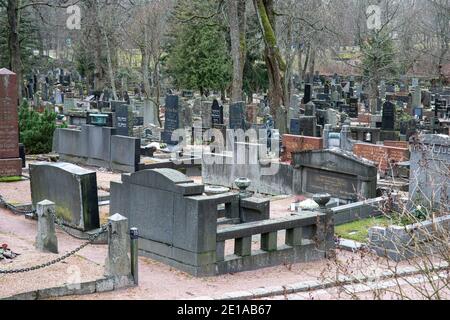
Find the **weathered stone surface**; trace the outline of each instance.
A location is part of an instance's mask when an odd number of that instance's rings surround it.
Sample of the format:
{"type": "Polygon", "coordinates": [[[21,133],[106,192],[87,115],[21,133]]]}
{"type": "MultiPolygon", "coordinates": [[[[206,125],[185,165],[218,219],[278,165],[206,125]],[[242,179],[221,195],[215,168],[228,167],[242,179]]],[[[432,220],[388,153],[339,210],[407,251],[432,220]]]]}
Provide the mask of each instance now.
{"type": "Polygon", "coordinates": [[[65,222],[69,226],[82,231],[87,231],[99,228],[99,217],[97,188],[96,173],[68,163],[38,163],[34,164],[30,164],[30,180],[33,205],[36,209],[38,202],[48,199],[56,204],[56,215],[65,222]]]}
{"type": "MultiPolygon", "coordinates": [[[[239,217],[238,202],[238,195],[229,193],[207,196],[203,195],[204,186],[196,184],[178,171],[167,169],[158,169],[154,170],[146,170],[131,174],[122,175],[122,183],[111,183],[111,213],[120,212],[129,219],[131,226],[138,226],[141,238],[139,242],[140,253],[176,267],[195,275],[214,275],[217,245],[216,238],[218,219],[218,205],[225,204],[226,217],[230,218],[239,217]]],[[[265,208],[263,203],[255,203],[256,209],[261,205],[265,208]]]]}
{"type": "Polygon", "coordinates": [[[41,251],[54,253],[58,253],[58,243],[55,232],[55,226],[53,214],[55,213],[56,206],[53,202],[46,200],[37,203],[38,227],[35,245],[37,249],[41,251]]]}
{"type": "Polygon", "coordinates": [[[21,176],[22,170],[22,165],[19,156],[19,140],[18,115],[17,103],[18,105],[17,79],[16,74],[6,69],[0,69],[0,177],[15,176],[21,176]]]}
{"type": "Polygon", "coordinates": [[[14,159],[0,159],[0,177],[4,177],[21,176],[22,174],[22,159],[18,158],[14,159]]]}
{"type": "Polygon", "coordinates": [[[297,194],[305,193],[310,194],[327,192],[334,197],[354,201],[360,196],[366,199],[370,199],[376,197],[377,174],[377,170],[371,161],[364,161],[357,158],[348,153],[335,150],[322,150],[320,151],[311,151],[294,153],[294,157],[293,165],[299,172],[296,176],[302,180],[296,185],[301,188],[295,190],[297,194]]]}
{"type": "Polygon", "coordinates": [[[107,276],[119,279],[122,277],[129,277],[131,274],[131,263],[128,255],[129,247],[129,232],[128,219],[118,214],[113,214],[108,220],[110,224],[108,238],[108,253],[105,264],[105,272],[107,276]]]}
{"type": "Polygon", "coordinates": [[[53,151],[58,153],[62,161],[89,165],[111,169],[126,172],[134,172],[138,169],[138,165],[140,160],[140,140],[136,138],[121,136],[116,136],[116,128],[98,127],[90,125],[82,125],[81,130],[65,129],[56,129],[53,139],[53,151]]]}
{"type": "Polygon", "coordinates": [[[412,201],[423,206],[434,206],[440,208],[441,204],[446,204],[448,210],[448,199],[450,196],[450,188],[448,188],[450,181],[448,173],[448,169],[450,162],[450,137],[443,135],[422,135],[419,139],[412,147],[410,165],[410,179],[409,194],[412,201]]]}

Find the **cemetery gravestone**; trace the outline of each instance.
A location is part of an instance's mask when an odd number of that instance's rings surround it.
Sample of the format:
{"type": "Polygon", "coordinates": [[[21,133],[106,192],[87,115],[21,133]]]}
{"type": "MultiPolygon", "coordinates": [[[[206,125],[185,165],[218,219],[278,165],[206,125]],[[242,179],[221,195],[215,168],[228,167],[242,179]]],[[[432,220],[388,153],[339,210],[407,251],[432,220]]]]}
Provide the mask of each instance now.
{"type": "Polygon", "coordinates": [[[165,143],[173,145],[179,143],[176,141],[172,141],[172,136],[173,132],[179,129],[179,121],[180,123],[179,114],[179,97],[176,95],[167,95],[165,105],[165,120],[164,131],[162,134],[162,139],[165,143]]]}
{"type": "Polygon", "coordinates": [[[6,69],[1,69],[0,72],[0,177],[21,176],[22,174],[22,161],[19,156],[19,140],[18,117],[17,102],[18,104],[17,89],[17,79],[16,74],[6,69]]]}
{"type": "Polygon", "coordinates": [[[305,104],[305,105],[311,101],[312,99],[312,85],[310,84],[305,84],[305,91],[303,100],[303,104],[305,104]]]}
{"type": "Polygon", "coordinates": [[[116,129],[117,127],[116,133],[117,135],[126,136],[132,136],[132,131],[134,122],[133,117],[131,110],[128,105],[124,104],[120,105],[117,105],[116,108],[115,113],[116,129]]]}
{"type": "Polygon", "coordinates": [[[224,123],[224,115],[223,106],[219,104],[218,100],[216,98],[213,102],[211,109],[212,120],[212,124],[215,125],[223,125],[224,123]]]}
{"type": "Polygon", "coordinates": [[[234,130],[241,129],[245,130],[246,125],[245,124],[244,103],[245,102],[238,102],[230,105],[229,116],[229,125],[230,129],[234,130]]]}
{"type": "Polygon", "coordinates": [[[395,124],[395,106],[392,102],[388,101],[386,101],[383,106],[382,127],[383,130],[394,130],[395,124]]]}
{"type": "Polygon", "coordinates": [[[33,207],[36,208],[37,204],[46,199],[56,203],[56,215],[63,220],[64,224],[80,231],[91,231],[100,227],[99,217],[96,172],[92,171],[67,163],[38,163],[34,164],[30,164],[30,181],[33,207]]]}
{"type": "Polygon", "coordinates": [[[211,128],[212,126],[212,103],[209,101],[202,101],[201,105],[202,107],[201,115],[202,119],[202,128],[211,128]]]}
{"type": "Polygon", "coordinates": [[[358,108],[358,98],[350,98],[349,101],[349,110],[348,114],[350,118],[358,118],[358,113],[359,115],[358,108]]]}
{"type": "Polygon", "coordinates": [[[298,119],[291,119],[290,122],[290,134],[293,135],[300,135],[301,133],[300,124],[300,120],[298,119]]]}

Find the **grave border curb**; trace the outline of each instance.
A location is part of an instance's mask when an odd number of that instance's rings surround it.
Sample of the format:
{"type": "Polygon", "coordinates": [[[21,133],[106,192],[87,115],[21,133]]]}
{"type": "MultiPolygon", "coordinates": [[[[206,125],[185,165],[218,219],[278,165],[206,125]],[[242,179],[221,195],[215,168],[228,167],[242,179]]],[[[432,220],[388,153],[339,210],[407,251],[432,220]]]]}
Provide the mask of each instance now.
{"type": "Polygon", "coordinates": [[[113,277],[105,277],[93,281],[83,282],[79,284],[79,288],[72,288],[73,285],[65,284],[66,285],[34,290],[27,292],[17,294],[7,297],[0,298],[0,300],[10,301],[25,300],[23,301],[40,300],[63,297],[66,296],[76,296],[107,292],[111,292],[116,290],[130,288],[136,286],[130,277],[127,282],[118,281],[113,277]]]}
{"type": "MultiPolygon", "coordinates": [[[[238,300],[248,300],[293,294],[298,293],[302,293],[319,290],[327,289],[339,286],[349,285],[370,282],[380,281],[400,277],[412,276],[415,275],[420,274],[420,269],[413,267],[406,267],[395,273],[386,270],[377,276],[362,276],[354,277],[340,276],[338,280],[321,282],[317,280],[312,280],[281,286],[264,287],[253,289],[227,293],[216,298],[210,297],[199,297],[193,300],[219,300],[223,301],[238,300]]],[[[444,263],[437,264],[434,270],[437,271],[448,269],[450,265],[444,262],[444,263]]]]}

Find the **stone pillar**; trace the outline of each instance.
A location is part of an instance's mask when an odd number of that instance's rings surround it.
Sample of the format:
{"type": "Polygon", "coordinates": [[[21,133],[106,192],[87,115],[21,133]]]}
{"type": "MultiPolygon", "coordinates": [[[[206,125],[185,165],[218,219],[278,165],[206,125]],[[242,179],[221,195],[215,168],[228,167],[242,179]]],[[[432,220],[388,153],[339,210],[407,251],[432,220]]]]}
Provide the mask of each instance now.
{"type": "Polygon", "coordinates": [[[351,135],[351,131],[350,126],[346,125],[345,124],[342,128],[341,132],[340,143],[341,149],[345,151],[352,151],[351,135]]]}
{"type": "Polygon", "coordinates": [[[106,259],[105,268],[106,276],[114,278],[115,283],[115,287],[129,285],[131,278],[131,263],[128,255],[128,251],[130,247],[129,242],[129,236],[128,219],[119,214],[115,214],[108,219],[110,224],[108,234],[108,254],[106,259]]]}
{"type": "Polygon", "coordinates": [[[0,69],[0,177],[5,177],[22,176],[22,161],[19,156],[19,146],[18,107],[17,109],[18,99],[17,78],[15,73],[3,68],[4,69],[0,69]]]}
{"type": "Polygon", "coordinates": [[[55,213],[55,204],[47,199],[37,204],[38,228],[36,239],[35,246],[38,250],[45,252],[58,253],[58,244],[55,232],[54,218],[53,214],[55,213]]]}
{"type": "Polygon", "coordinates": [[[331,131],[332,127],[331,124],[326,124],[323,131],[323,149],[329,149],[329,135],[331,131]]]}

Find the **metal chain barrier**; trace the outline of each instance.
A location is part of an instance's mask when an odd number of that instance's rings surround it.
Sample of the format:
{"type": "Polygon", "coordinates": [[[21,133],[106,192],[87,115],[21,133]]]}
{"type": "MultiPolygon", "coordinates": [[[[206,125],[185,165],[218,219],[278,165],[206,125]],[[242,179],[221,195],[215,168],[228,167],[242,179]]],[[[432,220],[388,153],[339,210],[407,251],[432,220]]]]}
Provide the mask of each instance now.
{"type": "Polygon", "coordinates": [[[49,210],[48,213],[52,215],[55,222],[61,229],[63,231],[70,236],[79,240],[86,240],[86,241],[90,240],[90,236],[87,236],[85,237],[73,234],[64,224],[62,219],[58,218],[55,213],[49,210]]]}
{"type": "Polygon", "coordinates": [[[28,272],[37,270],[42,269],[48,267],[65,260],[74,255],[81,250],[94,242],[101,234],[105,233],[108,229],[108,224],[102,226],[99,232],[89,237],[89,241],[81,245],[75,249],[58,258],[46,263],[41,264],[36,266],[19,269],[5,270],[0,270],[0,274],[15,274],[28,272]]]}
{"type": "Polygon", "coordinates": [[[6,202],[4,198],[0,194],[0,205],[4,205],[6,208],[10,210],[16,214],[24,214],[22,215],[31,214],[35,214],[36,212],[36,210],[21,210],[19,209],[15,206],[11,204],[6,202]]]}

